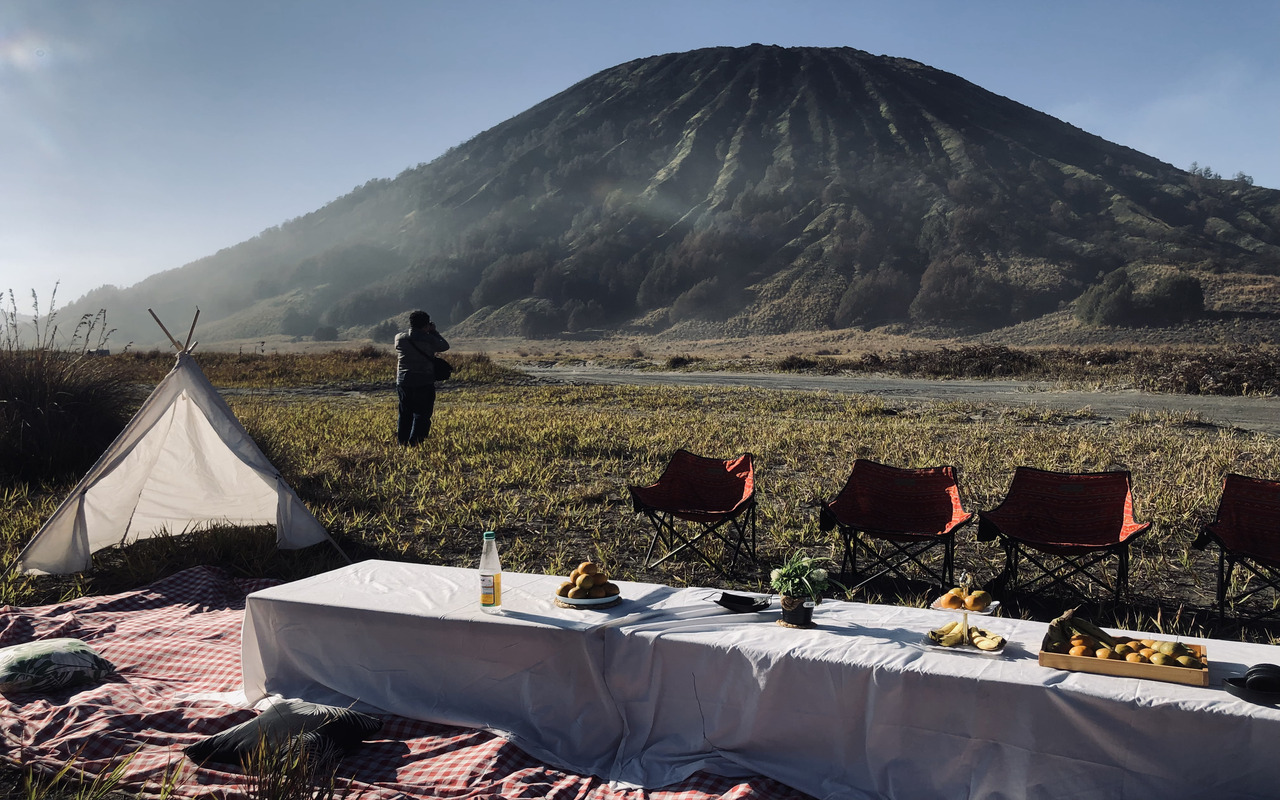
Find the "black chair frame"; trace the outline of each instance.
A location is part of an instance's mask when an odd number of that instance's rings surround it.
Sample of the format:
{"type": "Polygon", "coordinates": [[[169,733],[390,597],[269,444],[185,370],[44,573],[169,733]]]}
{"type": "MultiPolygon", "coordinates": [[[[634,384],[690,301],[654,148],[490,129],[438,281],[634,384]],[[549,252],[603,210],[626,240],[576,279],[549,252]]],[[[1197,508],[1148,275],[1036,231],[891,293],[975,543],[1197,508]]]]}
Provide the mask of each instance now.
{"type": "MultiPolygon", "coordinates": [[[[1280,569],[1249,556],[1232,551],[1208,528],[1202,528],[1201,533],[1191,545],[1196,549],[1204,549],[1211,543],[1217,546],[1219,552],[1216,595],[1219,623],[1224,622],[1227,605],[1237,607],[1259,592],[1270,589],[1280,594],[1280,569]],[[1229,582],[1235,574],[1237,566],[1247,573],[1244,587],[1234,595],[1229,593],[1229,582]],[[1259,585],[1248,586],[1255,577],[1259,585]]],[[[1247,616],[1234,618],[1236,623],[1243,626],[1280,613],[1280,608],[1265,608],[1247,616]]]]}
{"type": "Polygon", "coordinates": [[[1110,582],[1110,573],[1100,568],[1113,554],[1118,560],[1113,596],[1114,602],[1119,603],[1128,584],[1129,562],[1129,549],[1126,543],[1086,551],[1076,555],[1048,552],[1027,545],[1011,537],[1002,535],[1005,554],[1005,569],[993,584],[1007,590],[1033,593],[1044,592],[1060,586],[1084,600],[1090,599],[1086,593],[1070,581],[1078,575],[1094,585],[1105,586],[1110,582]],[[1024,583],[1020,582],[1019,567],[1021,557],[1041,571],[1024,583]]]}
{"type": "Polygon", "coordinates": [[[757,564],[756,502],[753,498],[734,514],[705,527],[696,535],[689,537],[683,536],[676,530],[677,518],[671,512],[663,511],[647,506],[637,509],[649,519],[655,530],[645,556],[646,568],[652,569],[687,549],[693,551],[705,563],[720,574],[727,577],[734,574],[739,556],[743,556],[753,564],[757,564]],[[698,544],[709,536],[720,541],[726,552],[732,550],[728,568],[722,567],[698,544]],[[655,546],[661,542],[667,550],[666,554],[656,560],[651,560],[655,546]]]}
{"type": "Polygon", "coordinates": [[[839,529],[843,544],[841,575],[849,576],[858,574],[859,552],[865,553],[870,570],[879,570],[850,587],[851,591],[886,575],[892,575],[903,580],[911,580],[912,576],[905,571],[912,563],[932,581],[945,589],[954,584],[955,530],[943,535],[907,539],[898,533],[859,528],[840,524],[824,509],[823,513],[839,529]],[[936,547],[943,547],[943,562],[940,569],[932,567],[921,559],[936,547]],[[888,551],[882,552],[857,534],[861,532],[869,534],[888,551]]]}

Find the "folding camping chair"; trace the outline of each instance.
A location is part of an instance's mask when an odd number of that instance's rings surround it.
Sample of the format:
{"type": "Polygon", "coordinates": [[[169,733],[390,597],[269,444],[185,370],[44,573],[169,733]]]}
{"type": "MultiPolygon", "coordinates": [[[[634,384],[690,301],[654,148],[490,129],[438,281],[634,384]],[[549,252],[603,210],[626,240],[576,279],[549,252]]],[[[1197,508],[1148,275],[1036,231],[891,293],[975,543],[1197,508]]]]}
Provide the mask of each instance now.
{"type": "MultiPolygon", "coordinates": [[[[1228,604],[1238,606],[1260,591],[1269,588],[1280,593],[1280,482],[1229,474],[1225,478],[1215,521],[1203,525],[1200,534],[1191,546],[1203,550],[1211,543],[1217,545],[1219,554],[1216,601],[1221,622],[1228,604]],[[1237,593],[1229,594],[1230,584],[1237,565],[1245,572],[1245,583],[1237,593]]],[[[1277,613],[1275,605],[1268,602],[1263,609],[1239,620],[1243,624],[1277,613]]]]}
{"type": "Polygon", "coordinates": [[[834,499],[821,505],[819,520],[820,529],[827,532],[838,527],[843,541],[842,575],[858,576],[859,553],[865,553],[870,576],[862,579],[858,587],[887,573],[909,580],[912,565],[930,580],[946,588],[954,583],[955,532],[973,520],[974,515],[964,510],[960,500],[954,467],[899,468],[864,459],[857,459],[843,489],[834,499]],[[942,564],[932,566],[922,558],[936,548],[942,548],[942,564]]]}
{"type": "Polygon", "coordinates": [[[1134,520],[1130,472],[1121,470],[1096,473],[1064,473],[1019,466],[1004,500],[995,510],[979,512],[978,541],[1003,540],[1007,563],[1000,579],[1006,589],[1036,593],[1058,586],[1086,594],[1069,580],[1076,577],[1105,586],[1111,581],[1101,567],[1110,556],[1117,556],[1117,572],[1114,584],[1114,597],[1117,603],[1128,588],[1129,544],[1151,526],[1134,520]],[[1023,581],[1019,562],[1026,562],[1039,571],[1023,581]]]}
{"type": "Polygon", "coordinates": [[[753,456],[749,453],[727,460],[706,458],[680,448],[673,456],[656,483],[648,486],[629,486],[636,513],[644,514],[655,528],[645,559],[647,568],[653,568],[687,549],[697,554],[705,563],[723,574],[732,573],[741,555],[756,563],[756,511],[753,456]],[[729,563],[726,570],[707,553],[706,545],[715,538],[722,543],[721,558],[729,563]],[[660,541],[667,553],[651,562],[655,547],[660,541]],[[676,520],[692,523],[688,525],[677,525],[676,520]]]}

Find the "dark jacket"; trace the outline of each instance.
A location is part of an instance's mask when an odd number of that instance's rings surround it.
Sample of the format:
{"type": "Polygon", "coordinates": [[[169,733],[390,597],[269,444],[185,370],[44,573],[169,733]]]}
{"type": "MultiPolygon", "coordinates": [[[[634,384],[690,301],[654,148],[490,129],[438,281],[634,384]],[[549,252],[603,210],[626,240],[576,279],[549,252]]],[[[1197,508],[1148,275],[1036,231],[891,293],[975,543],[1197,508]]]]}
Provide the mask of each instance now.
{"type": "Polygon", "coordinates": [[[450,345],[439,333],[424,328],[414,329],[407,333],[398,333],[395,339],[395,348],[397,352],[397,367],[396,384],[406,386],[432,386],[435,378],[432,357],[435,353],[447,351],[450,345]]]}

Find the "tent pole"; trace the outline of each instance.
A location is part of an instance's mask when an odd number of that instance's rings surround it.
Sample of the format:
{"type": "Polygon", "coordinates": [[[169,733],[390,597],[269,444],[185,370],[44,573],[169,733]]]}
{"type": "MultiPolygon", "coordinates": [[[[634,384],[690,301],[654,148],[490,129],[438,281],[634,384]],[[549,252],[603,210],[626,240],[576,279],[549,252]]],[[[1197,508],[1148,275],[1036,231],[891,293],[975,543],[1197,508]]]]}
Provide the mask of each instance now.
{"type": "Polygon", "coordinates": [[[148,308],[148,311],[169,339],[173,345],[180,353],[183,352],[183,348],[167,329],[152,309],[148,308]]]}
{"type": "Polygon", "coordinates": [[[189,352],[191,345],[192,338],[194,334],[194,330],[200,314],[201,313],[197,305],[193,320],[185,343],[183,349],[184,352],[189,352]]]}

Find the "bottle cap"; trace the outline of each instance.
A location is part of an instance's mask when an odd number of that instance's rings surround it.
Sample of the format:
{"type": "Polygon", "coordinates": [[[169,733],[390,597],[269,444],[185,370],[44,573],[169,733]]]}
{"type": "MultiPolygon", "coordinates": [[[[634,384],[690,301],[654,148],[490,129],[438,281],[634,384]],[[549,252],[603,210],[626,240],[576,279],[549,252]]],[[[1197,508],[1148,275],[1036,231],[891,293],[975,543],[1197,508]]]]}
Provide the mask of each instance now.
{"type": "Polygon", "coordinates": [[[492,531],[486,531],[482,534],[484,539],[494,539],[496,534],[492,531]]]}

